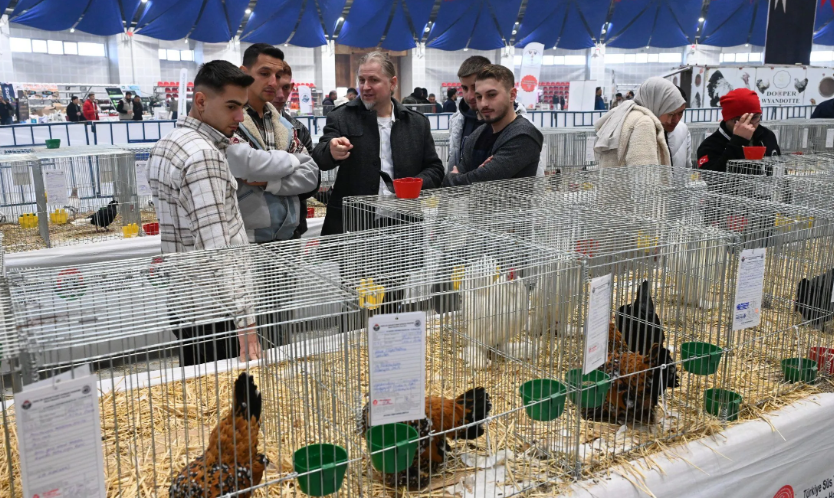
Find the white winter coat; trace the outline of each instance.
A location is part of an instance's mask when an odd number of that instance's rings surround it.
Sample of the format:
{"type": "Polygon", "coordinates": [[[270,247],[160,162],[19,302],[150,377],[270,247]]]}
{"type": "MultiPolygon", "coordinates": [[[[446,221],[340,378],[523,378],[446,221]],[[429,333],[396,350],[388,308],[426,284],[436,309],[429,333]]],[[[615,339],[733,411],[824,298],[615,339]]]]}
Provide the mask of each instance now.
{"type": "MultiPolygon", "coordinates": [[[[635,104],[623,121],[618,148],[604,151],[595,150],[595,154],[600,167],[610,167],[630,165],[671,165],[671,160],[662,125],[652,112],[645,108],[635,104]]],[[[608,112],[618,112],[617,109],[608,112]]]]}
{"type": "Polygon", "coordinates": [[[681,121],[677,125],[674,131],[668,134],[667,138],[671,156],[672,166],[684,168],[692,168],[692,154],[691,135],[686,124],[681,121]]]}

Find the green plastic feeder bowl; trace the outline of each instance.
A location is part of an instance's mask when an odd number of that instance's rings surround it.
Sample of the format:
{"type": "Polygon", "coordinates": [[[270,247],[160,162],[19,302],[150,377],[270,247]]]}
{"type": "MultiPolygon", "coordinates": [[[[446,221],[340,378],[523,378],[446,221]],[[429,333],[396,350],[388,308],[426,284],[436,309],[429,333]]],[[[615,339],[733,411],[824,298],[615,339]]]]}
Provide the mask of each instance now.
{"type": "Polygon", "coordinates": [[[302,474],[297,477],[301,491],[310,496],[324,496],[334,493],[339,490],[342,485],[347,469],[348,454],[346,449],[336,445],[328,444],[315,444],[301,448],[294,453],[293,461],[295,473],[302,474]]]}
{"type": "Polygon", "coordinates": [[[596,408],[602,405],[610,387],[610,379],[609,375],[599,370],[595,370],[586,375],[582,375],[582,368],[569,370],[566,376],[567,384],[575,389],[570,394],[571,401],[575,404],[583,408],[596,408]]]}
{"type": "Polygon", "coordinates": [[[366,439],[371,455],[371,461],[374,468],[382,473],[397,473],[405,470],[410,466],[414,459],[418,445],[419,434],[415,428],[401,423],[393,423],[373,427],[366,432],[366,439]]]}
{"type": "Polygon", "coordinates": [[[723,352],[721,347],[709,343],[701,342],[686,342],[681,345],[681,353],[683,366],[686,371],[697,375],[712,375],[717,371],[723,352]]]}
{"type": "Polygon", "coordinates": [[[524,383],[520,388],[520,395],[523,401],[527,415],[532,419],[536,421],[550,421],[560,417],[564,410],[565,406],[566,395],[568,390],[567,386],[555,380],[547,379],[536,379],[524,383]]]}
{"type": "Polygon", "coordinates": [[[46,149],[56,149],[60,147],[61,140],[59,139],[49,139],[45,140],[46,149]]]}
{"type": "Polygon", "coordinates": [[[714,416],[725,419],[728,421],[734,421],[738,419],[741,404],[743,399],[742,396],[732,391],[715,388],[704,391],[704,397],[705,407],[708,413],[714,416]]]}
{"type": "Polygon", "coordinates": [[[800,382],[811,383],[816,380],[818,366],[817,361],[805,358],[789,358],[781,361],[781,367],[786,381],[791,383],[800,382]]]}

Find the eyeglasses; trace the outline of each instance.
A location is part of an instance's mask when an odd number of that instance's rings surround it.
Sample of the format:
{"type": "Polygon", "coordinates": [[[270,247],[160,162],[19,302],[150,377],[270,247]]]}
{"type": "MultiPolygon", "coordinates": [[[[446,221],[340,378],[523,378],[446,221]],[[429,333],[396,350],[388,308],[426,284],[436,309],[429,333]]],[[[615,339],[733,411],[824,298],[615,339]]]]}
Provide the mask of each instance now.
{"type": "Polygon", "coordinates": [[[757,113],[752,115],[752,121],[759,121],[762,119],[762,115],[761,113],[757,113]]]}

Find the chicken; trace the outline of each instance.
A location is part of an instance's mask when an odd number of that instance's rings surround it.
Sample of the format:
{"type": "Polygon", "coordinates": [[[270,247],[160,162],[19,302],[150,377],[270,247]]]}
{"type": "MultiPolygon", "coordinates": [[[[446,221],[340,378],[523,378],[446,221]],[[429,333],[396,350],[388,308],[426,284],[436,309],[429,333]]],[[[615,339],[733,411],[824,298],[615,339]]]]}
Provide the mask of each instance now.
{"type": "Polygon", "coordinates": [[[654,303],[650,293],[650,285],[648,280],[644,280],[638,289],[634,303],[621,306],[618,310],[616,318],[617,329],[623,334],[624,342],[629,345],[630,351],[638,353],[644,356],[648,354],[650,349],[653,344],[663,345],[665,341],[665,336],[660,318],[655,311],[654,303]]]}
{"type": "Polygon", "coordinates": [[[654,410],[663,392],[668,388],[679,387],[679,381],[672,353],[659,344],[653,344],[646,356],[631,351],[612,321],[609,326],[609,350],[606,363],[599,369],[610,376],[611,384],[604,403],[601,407],[583,410],[582,416],[587,419],[620,424],[631,422],[653,423],[655,421],[654,410]]]}
{"type": "Polygon", "coordinates": [[[798,78],[795,78],[795,87],[799,93],[803,93],[808,83],[808,78],[804,78],[801,82],[798,78]]]}
{"type": "Polygon", "coordinates": [[[832,303],[832,291],[834,287],[834,268],[822,274],[815,276],[810,279],[803,278],[798,284],[795,298],[794,311],[799,311],[804,320],[810,322],[810,326],[824,331],[824,324],[834,317],[834,303],[832,303]]]}
{"type": "Polygon", "coordinates": [[[749,84],[749,80],[750,76],[749,73],[745,72],[743,72],[741,76],[741,78],[745,85],[745,87],[749,89],[750,85],[749,84]]]}
{"type": "MultiPolygon", "coordinates": [[[[465,392],[453,400],[437,396],[427,396],[425,403],[426,419],[405,422],[417,429],[420,439],[417,452],[410,467],[404,471],[394,474],[385,474],[386,484],[393,487],[407,486],[411,490],[423,489],[430,483],[431,473],[445,461],[446,453],[451,450],[447,439],[454,438],[470,440],[480,437],[485,431],[483,423],[455,430],[459,427],[480,422],[488,417],[492,407],[490,396],[483,387],[476,387],[465,392]],[[430,435],[438,432],[446,434],[430,435]]],[[[365,403],[358,426],[358,431],[363,437],[370,427],[369,413],[369,404],[365,403]]]]}
{"type": "MultiPolygon", "coordinates": [[[[489,366],[491,363],[488,357],[492,348],[507,354],[511,336],[526,329],[529,317],[529,297],[526,285],[513,271],[502,274],[497,261],[486,254],[482,258],[466,266],[461,287],[463,317],[467,333],[471,343],[463,352],[464,359],[471,364],[481,367],[489,366]]],[[[525,348],[514,348],[520,350],[525,348]]]]}
{"type": "MultiPolygon", "coordinates": [[[[234,385],[234,407],[210,434],[209,441],[204,454],[192,461],[175,477],[169,489],[169,498],[214,498],[231,493],[245,490],[260,483],[268,461],[265,455],[258,452],[258,440],[262,402],[261,397],[253,378],[246,373],[241,373],[234,385]]],[[[246,498],[251,497],[251,492],[243,492],[235,496],[246,498]]]]}
{"type": "Polygon", "coordinates": [[[758,79],[756,83],[756,87],[757,87],[760,93],[764,94],[769,87],[770,87],[770,83],[769,80],[766,80],[758,79]]]}
{"type": "Polygon", "coordinates": [[[102,207],[95,213],[89,217],[90,223],[96,226],[96,231],[101,228],[106,230],[109,225],[113,223],[118,213],[118,202],[114,199],[106,206],[102,207]]]}

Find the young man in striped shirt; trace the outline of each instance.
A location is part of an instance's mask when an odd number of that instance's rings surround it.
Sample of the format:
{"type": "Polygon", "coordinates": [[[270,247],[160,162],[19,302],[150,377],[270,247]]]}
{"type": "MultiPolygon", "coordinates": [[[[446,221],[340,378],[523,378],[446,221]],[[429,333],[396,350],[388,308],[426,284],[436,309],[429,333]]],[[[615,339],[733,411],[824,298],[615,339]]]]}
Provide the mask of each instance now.
{"type": "MultiPolygon", "coordinates": [[[[179,253],[249,244],[236,197],[238,185],[230,171],[225,151],[243,118],[243,108],[247,101],[247,89],[254,79],[229,62],[219,60],[203,64],[196,75],[192,110],[187,116],[181,117],[176,128],[160,140],[151,151],[149,161],[149,181],[160,224],[162,254],[179,253]]],[[[189,339],[237,330],[242,361],[260,358],[260,346],[255,329],[254,304],[248,290],[248,271],[244,266],[225,268],[217,277],[216,292],[205,296],[203,304],[171,296],[169,308],[175,328],[173,333],[185,341],[180,350],[180,361],[183,366],[230,358],[237,354],[239,344],[227,339],[195,342],[189,339]],[[230,298],[234,301],[234,314],[228,320],[209,325],[188,327],[181,325],[194,319],[191,315],[207,302],[222,303],[230,298]]]]}

